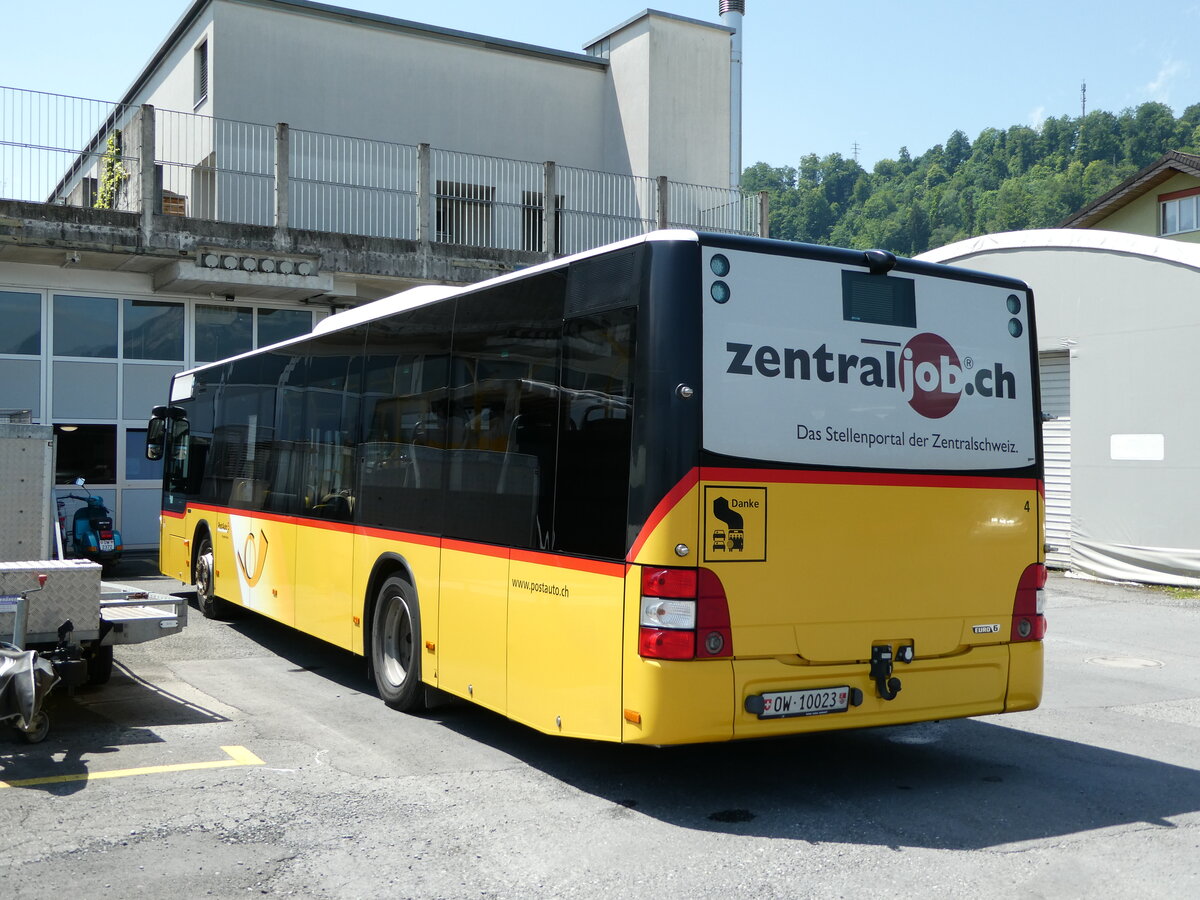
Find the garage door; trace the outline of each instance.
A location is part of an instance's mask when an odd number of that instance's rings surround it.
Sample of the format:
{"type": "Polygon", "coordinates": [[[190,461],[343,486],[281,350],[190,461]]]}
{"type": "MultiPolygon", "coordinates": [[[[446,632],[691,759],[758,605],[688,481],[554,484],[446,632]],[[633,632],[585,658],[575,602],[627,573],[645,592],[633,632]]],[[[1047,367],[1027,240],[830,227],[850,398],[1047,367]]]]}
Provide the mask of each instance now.
{"type": "Polygon", "coordinates": [[[1068,569],[1070,562],[1071,524],[1071,440],[1069,355],[1066,351],[1040,354],[1040,378],[1043,424],[1043,444],[1045,467],[1047,565],[1068,569]]]}

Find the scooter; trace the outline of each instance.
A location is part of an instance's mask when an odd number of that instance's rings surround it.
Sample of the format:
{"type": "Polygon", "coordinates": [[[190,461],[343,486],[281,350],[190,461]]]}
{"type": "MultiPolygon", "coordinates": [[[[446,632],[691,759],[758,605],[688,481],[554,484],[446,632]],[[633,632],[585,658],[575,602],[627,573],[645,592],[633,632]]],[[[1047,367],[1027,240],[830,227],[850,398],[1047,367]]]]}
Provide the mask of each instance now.
{"type": "MultiPolygon", "coordinates": [[[[114,528],[111,514],[100,496],[68,494],[61,498],[82,501],[85,505],[76,509],[72,517],[71,535],[72,549],[75,555],[84,557],[100,564],[104,575],[109,575],[123,553],[123,543],[120,533],[114,528]]],[[[79,487],[85,487],[84,478],[77,478],[74,483],[79,487]]]]}

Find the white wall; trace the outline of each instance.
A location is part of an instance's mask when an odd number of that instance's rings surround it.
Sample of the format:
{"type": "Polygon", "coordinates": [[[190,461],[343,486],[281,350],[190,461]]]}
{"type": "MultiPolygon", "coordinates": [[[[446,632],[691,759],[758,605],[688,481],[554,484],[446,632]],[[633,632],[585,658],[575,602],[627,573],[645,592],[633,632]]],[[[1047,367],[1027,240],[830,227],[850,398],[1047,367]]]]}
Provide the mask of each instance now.
{"type": "Polygon", "coordinates": [[[535,56],[367,24],[305,14],[298,10],[265,9],[217,0],[214,51],[216,116],[269,124],[285,120],[293,128],[413,144],[425,142],[442,149],[595,168],[602,162],[602,103],[606,68],[591,62],[535,56]]]}
{"type": "Polygon", "coordinates": [[[671,180],[718,187],[728,184],[729,156],[729,119],[730,35],[725,28],[650,12],[609,34],[611,66],[609,102],[605,114],[608,159],[619,165],[623,160],[629,168],[616,170],[646,177],[668,176],[671,180]]]}

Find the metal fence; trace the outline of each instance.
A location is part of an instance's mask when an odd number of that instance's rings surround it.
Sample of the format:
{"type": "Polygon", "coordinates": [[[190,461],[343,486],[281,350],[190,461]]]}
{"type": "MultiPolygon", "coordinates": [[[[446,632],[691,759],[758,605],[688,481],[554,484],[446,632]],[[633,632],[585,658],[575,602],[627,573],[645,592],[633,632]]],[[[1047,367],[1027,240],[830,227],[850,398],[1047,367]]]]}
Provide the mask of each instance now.
{"type": "Polygon", "coordinates": [[[561,198],[561,240],[558,245],[564,253],[570,254],[654,230],[658,222],[657,182],[653,179],[563,166],[557,169],[558,192],[561,198]]]}
{"type": "Polygon", "coordinates": [[[433,239],[440,243],[511,250],[542,251],[542,200],[544,181],[544,166],[538,163],[431,149],[433,213],[433,239]]]}
{"type": "Polygon", "coordinates": [[[417,239],[418,160],[417,147],[292,129],[289,148],[289,225],[295,228],[398,239],[417,239]]]}
{"type": "Polygon", "coordinates": [[[445,243],[458,246],[559,254],[573,253],[666,226],[750,234],[759,234],[760,196],[741,191],[495,157],[220,119],[206,116],[0,87],[0,198],[120,209],[177,215],[222,222],[445,243]],[[138,152],[153,146],[153,166],[143,166],[138,152]],[[547,195],[553,195],[554,210],[547,216],[547,195]],[[154,178],[152,193],[143,179],[154,178]]]}
{"type": "Polygon", "coordinates": [[[275,159],[275,129],[269,126],[165,110],[154,110],[155,164],[162,212],[234,224],[271,225],[274,221],[275,159]]]}
{"type": "Polygon", "coordinates": [[[135,109],[111,102],[4,87],[0,87],[0,198],[50,203],[59,197],[65,184],[78,185],[78,194],[71,200],[77,205],[97,206],[94,190],[98,182],[79,182],[80,172],[101,173],[106,152],[112,164],[119,163],[126,168],[138,161],[122,148],[121,136],[135,109]],[[114,149],[109,151],[106,140],[114,138],[114,149]]]}
{"type": "Polygon", "coordinates": [[[756,234],[758,230],[759,209],[757,195],[748,195],[736,189],[711,187],[670,181],[668,188],[668,207],[667,226],[674,228],[689,228],[738,234],[756,234]]]}

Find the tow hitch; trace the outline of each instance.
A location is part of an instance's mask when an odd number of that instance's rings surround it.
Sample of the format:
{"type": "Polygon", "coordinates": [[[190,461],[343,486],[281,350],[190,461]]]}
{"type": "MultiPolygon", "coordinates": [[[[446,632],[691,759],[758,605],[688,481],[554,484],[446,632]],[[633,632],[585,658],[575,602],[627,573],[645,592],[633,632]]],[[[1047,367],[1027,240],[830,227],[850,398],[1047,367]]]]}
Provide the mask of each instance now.
{"type": "Polygon", "coordinates": [[[899,645],[894,655],[892,645],[872,646],[871,664],[869,675],[875,682],[879,697],[886,701],[894,700],[903,687],[900,678],[892,676],[894,660],[910,664],[915,656],[912,644],[899,645]]]}

